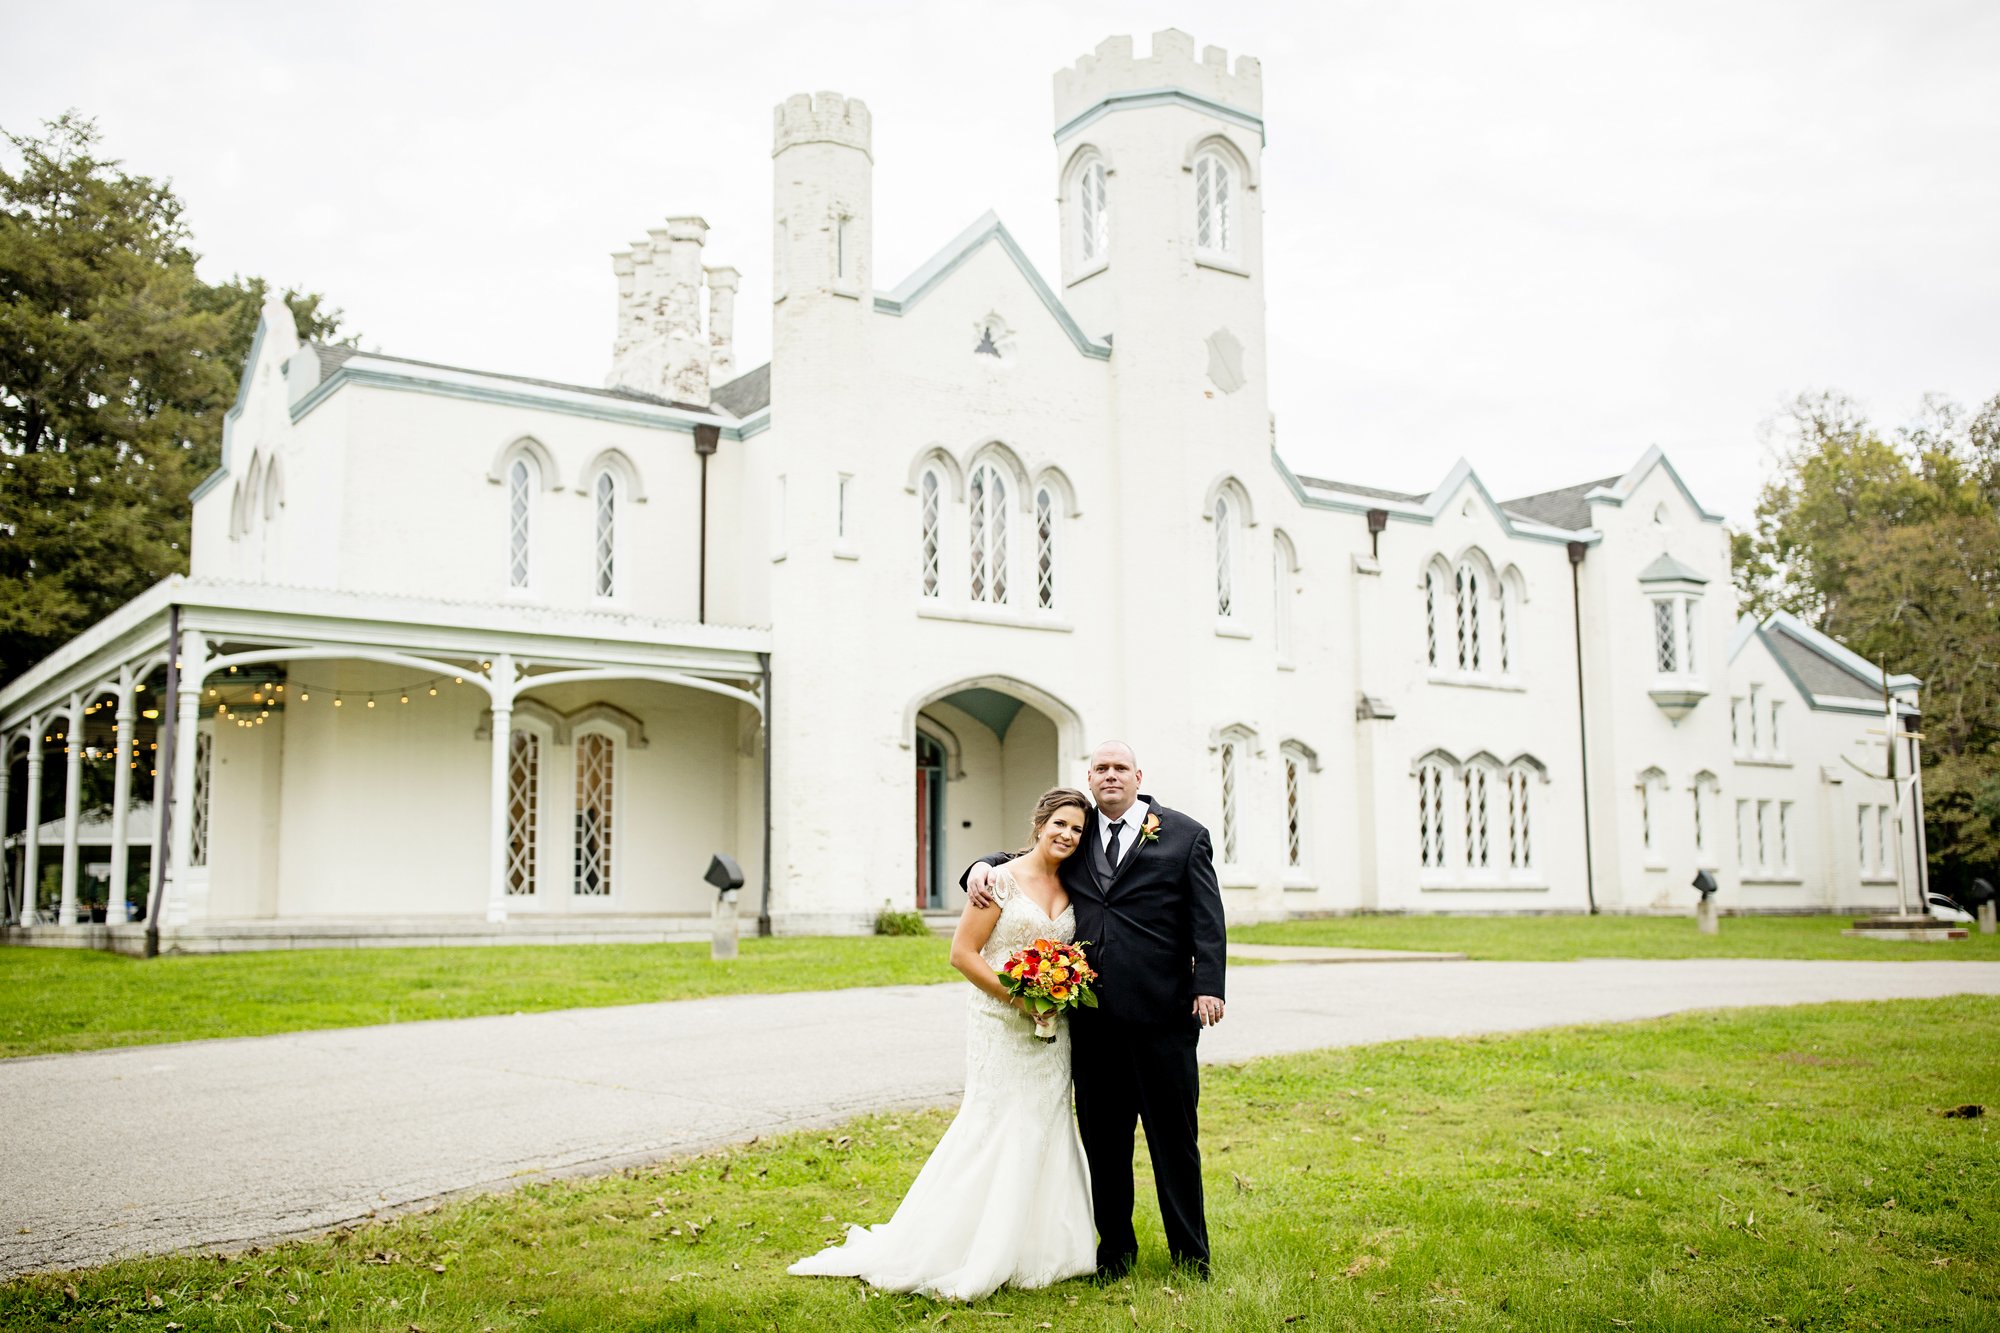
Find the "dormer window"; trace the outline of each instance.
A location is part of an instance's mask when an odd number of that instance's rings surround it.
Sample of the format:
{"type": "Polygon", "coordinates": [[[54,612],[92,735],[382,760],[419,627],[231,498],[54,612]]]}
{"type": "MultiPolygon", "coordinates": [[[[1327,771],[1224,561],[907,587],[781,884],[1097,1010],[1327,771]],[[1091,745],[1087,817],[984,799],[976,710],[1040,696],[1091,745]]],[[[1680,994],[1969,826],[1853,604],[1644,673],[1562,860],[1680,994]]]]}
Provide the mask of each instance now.
{"type": "Polygon", "coordinates": [[[1675,722],[1691,711],[1705,695],[1696,664],[1706,656],[1698,651],[1702,623],[1700,611],[1707,578],[1668,554],[1662,554],[1640,573],[1639,582],[1647,601],[1647,612],[1655,686],[1648,692],[1658,706],[1675,722]]]}
{"type": "Polygon", "coordinates": [[[1235,209],[1235,173],[1231,165],[1219,152],[1204,152],[1195,161],[1195,213],[1197,250],[1209,254],[1223,256],[1235,256],[1237,243],[1235,209]]]}

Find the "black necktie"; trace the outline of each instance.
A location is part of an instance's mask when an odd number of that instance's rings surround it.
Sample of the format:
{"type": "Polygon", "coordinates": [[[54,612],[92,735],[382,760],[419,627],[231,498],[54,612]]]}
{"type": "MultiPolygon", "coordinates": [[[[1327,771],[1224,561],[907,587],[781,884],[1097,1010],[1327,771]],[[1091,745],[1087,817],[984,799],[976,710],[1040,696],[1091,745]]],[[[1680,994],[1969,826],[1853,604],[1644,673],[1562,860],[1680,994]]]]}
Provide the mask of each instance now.
{"type": "Polygon", "coordinates": [[[1107,850],[1107,859],[1114,870],[1118,867],[1120,859],[1118,843],[1124,820],[1120,819],[1110,823],[1110,839],[1107,850]]]}

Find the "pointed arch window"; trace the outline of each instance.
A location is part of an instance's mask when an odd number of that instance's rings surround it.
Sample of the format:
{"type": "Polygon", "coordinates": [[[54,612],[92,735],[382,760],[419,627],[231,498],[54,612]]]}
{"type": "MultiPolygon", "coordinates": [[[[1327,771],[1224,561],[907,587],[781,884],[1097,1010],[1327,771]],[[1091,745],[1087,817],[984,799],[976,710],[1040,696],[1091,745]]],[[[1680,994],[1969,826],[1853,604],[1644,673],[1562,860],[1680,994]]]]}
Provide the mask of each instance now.
{"type": "Polygon", "coordinates": [[[576,789],[573,893],[581,897],[609,897],[613,886],[614,808],[617,746],[613,737],[601,732],[586,732],[575,737],[576,789]]]}
{"type": "Polygon", "coordinates": [[[1228,494],[1219,494],[1215,501],[1213,515],[1215,534],[1216,612],[1219,618],[1231,618],[1234,614],[1233,575],[1234,511],[1228,494]]]}
{"type": "Polygon", "coordinates": [[[1475,673],[1481,670],[1485,648],[1482,638],[1480,595],[1481,572],[1471,561],[1460,561],[1454,573],[1454,585],[1456,601],[1456,660],[1459,670],[1475,673]]]}
{"type": "Polygon", "coordinates": [[[921,475],[919,486],[920,508],[921,587],[923,597],[935,599],[942,595],[940,558],[941,552],[941,520],[942,486],[936,469],[926,468],[921,475]]]}
{"type": "Polygon", "coordinates": [[[1440,664],[1440,652],[1439,615],[1443,599],[1442,576],[1438,568],[1432,567],[1425,571],[1424,586],[1427,664],[1436,669],[1440,664]]]}
{"type": "Polygon", "coordinates": [[[1002,472],[990,462],[975,468],[967,490],[970,524],[971,601],[1005,605],[1008,601],[1007,485],[1002,472]]]}
{"type": "Polygon", "coordinates": [[[1310,793],[1311,775],[1317,764],[1315,755],[1300,742],[1287,740],[1280,747],[1284,787],[1283,800],[1285,867],[1287,884],[1296,887],[1306,887],[1312,883],[1309,854],[1313,850],[1310,823],[1312,802],[1310,793]]]}
{"type": "Polygon", "coordinates": [[[542,738],[534,732],[517,729],[510,734],[507,788],[507,853],[505,893],[510,896],[532,896],[537,892],[539,836],[539,812],[542,759],[542,738]]]}
{"type": "Polygon", "coordinates": [[[1506,776],[1508,807],[1509,851],[1509,869],[1518,872],[1532,869],[1534,864],[1531,818],[1531,772],[1525,765],[1517,763],[1509,767],[1506,776]]]}
{"type": "Polygon", "coordinates": [[[1036,540],[1037,607],[1046,610],[1054,609],[1056,602],[1057,520],[1055,495],[1048,486],[1038,488],[1035,502],[1036,524],[1036,540]]]}
{"type": "Polygon", "coordinates": [[[189,863],[193,866],[208,865],[210,839],[212,791],[213,736],[210,731],[197,732],[196,740],[189,863]]]}
{"type": "Polygon", "coordinates": [[[1426,871],[1442,871],[1446,865],[1445,820],[1444,813],[1446,768],[1437,759],[1427,759],[1417,767],[1420,865],[1426,871]]]}
{"type": "Polygon", "coordinates": [[[508,516],[508,586],[513,589],[529,588],[531,567],[531,542],[535,493],[539,488],[538,468],[533,459],[522,453],[512,460],[507,471],[508,516]]]}
{"type": "Polygon", "coordinates": [[[1109,218],[1106,168],[1102,161],[1093,160],[1084,167],[1078,182],[1078,256],[1085,265],[1096,265],[1108,259],[1109,243],[1109,218]]]}
{"type": "Polygon", "coordinates": [[[1464,814],[1464,838],[1463,849],[1467,871],[1474,872],[1490,869],[1492,865],[1492,846],[1489,804],[1494,784],[1490,770],[1483,763],[1473,762],[1467,765],[1462,775],[1462,790],[1464,814]]]}
{"type": "Polygon", "coordinates": [[[616,550],[617,546],[617,518],[620,488],[615,473],[608,468],[598,474],[592,488],[594,500],[594,592],[598,598],[613,598],[617,590],[616,550]]]}
{"type": "Polygon", "coordinates": [[[1223,864],[1233,866],[1242,864],[1240,805],[1247,774],[1251,735],[1241,727],[1232,727],[1220,733],[1217,749],[1219,790],[1221,814],[1220,837],[1223,864]]]}
{"type": "Polygon", "coordinates": [[[1235,173],[1231,164],[1218,152],[1203,152],[1195,162],[1195,215],[1197,248],[1202,252],[1230,257],[1236,252],[1235,173]]]}
{"type": "Polygon", "coordinates": [[[1667,793],[1665,774],[1659,768],[1650,768],[1640,774],[1637,786],[1638,818],[1642,859],[1649,868],[1662,868],[1666,863],[1665,797],[1667,793]]]}
{"type": "Polygon", "coordinates": [[[1297,597],[1296,554],[1288,536],[1280,531],[1275,535],[1273,543],[1273,634],[1276,657],[1280,667],[1291,667],[1294,650],[1293,633],[1293,605],[1297,597]]]}

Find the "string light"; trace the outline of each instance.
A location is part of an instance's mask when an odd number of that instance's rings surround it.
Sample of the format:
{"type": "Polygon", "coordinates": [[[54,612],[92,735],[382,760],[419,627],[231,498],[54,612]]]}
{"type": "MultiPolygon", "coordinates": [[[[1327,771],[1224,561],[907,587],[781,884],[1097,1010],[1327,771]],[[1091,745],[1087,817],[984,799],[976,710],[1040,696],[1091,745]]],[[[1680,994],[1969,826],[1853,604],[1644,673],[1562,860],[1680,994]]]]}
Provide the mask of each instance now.
{"type": "Polygon", "coordinates": [[[400,696],[400,702],[407,705],[410,701],[409,695],[405,693],[400,696]]]}

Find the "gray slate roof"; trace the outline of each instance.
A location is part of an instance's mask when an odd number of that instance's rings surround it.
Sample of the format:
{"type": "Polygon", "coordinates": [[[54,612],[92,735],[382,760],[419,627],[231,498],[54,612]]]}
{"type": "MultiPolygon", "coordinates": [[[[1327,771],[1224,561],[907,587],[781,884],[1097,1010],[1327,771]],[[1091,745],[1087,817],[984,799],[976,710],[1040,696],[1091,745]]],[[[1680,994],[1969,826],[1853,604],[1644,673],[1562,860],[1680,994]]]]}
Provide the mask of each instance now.
{"type": "Polygon", "coordinates": [[[767,362],[712,390],[712,401],[739,420],[770,406],[770,363],[767,362]]]}
{"type": "Polygon", "coordinates": [[[1426,499],[1428,493],[1407,493],[1351,483],[1295,474],[1301,485],[1312,488],[1333,490],[1367,497],[1402,502],[1419,503],[1426,499]]]}
{"type": "Polygon", "coordinates": [[[635,402],[677,407],[697,412],[706,410],[692,405],[676,403],[664,397],[621,387],[610,388],[578,385],[394,356],[347,347],[313,343],[311,347],[319,360],[322,380],[330,376],[356,355],[410,366],[469,374],[539,387],[635,402]]]}
{"type": "Polygon", "coordinates": [[[1638,576],[1638,581],[1642,583],[1677,581],[1704,584],[1710,580],[1704,575],[1667,553],[1663,553],[1647,566],[1638,576]]]}
{"type": "Polygon", "coordinates": [[[1589,507],[1583,499],[1590,491],[1615,484],[1621,477],[1614,476],[1502,502],[1500,508],[1518,517],[1558,528],[1575,531],[1590,527],[1589,507]]]}
{"type": "Polygon", "coordinates": [[[1760,637],[1812,694],[1879,701],[1881,695],[1879,679],[1873,682],[1862,679],[1847,667],[1831,659],[1777,626],[1768,626],[1760,631],[1760,637]]]}

